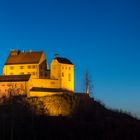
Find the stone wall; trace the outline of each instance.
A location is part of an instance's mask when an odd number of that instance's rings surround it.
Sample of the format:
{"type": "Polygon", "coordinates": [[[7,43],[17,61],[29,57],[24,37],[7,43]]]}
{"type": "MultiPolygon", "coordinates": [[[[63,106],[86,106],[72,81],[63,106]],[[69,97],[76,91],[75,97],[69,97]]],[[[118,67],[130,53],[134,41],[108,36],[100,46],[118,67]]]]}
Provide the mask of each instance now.
{"type": "Polygon", "coordinates": [[[50,116],[70,116],[74,114],[78,110],[83,109],[81,110],[86,110],[90,104],[91,104],[89,96],[84,95],[84,96],[73,94],[74,95],[66,94],[59,94],[61,95],[56,95],[41,97],[28,98],[28,101],[31,107],[33,112],[37,114],[42,114],[50,116]]]}

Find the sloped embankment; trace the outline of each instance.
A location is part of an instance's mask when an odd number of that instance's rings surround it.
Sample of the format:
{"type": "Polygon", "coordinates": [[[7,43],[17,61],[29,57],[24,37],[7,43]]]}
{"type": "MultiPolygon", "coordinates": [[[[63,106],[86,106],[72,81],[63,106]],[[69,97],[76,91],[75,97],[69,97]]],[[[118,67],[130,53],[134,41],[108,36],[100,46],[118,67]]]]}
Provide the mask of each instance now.
{"type": "Polygon", "coordinates": [[[50,116],[70,116],[76,113],[78,109],[82,108],[82,110],[90,107],[92,103],[91,104],[91,99],[85,94],[72,94],[74,95],[66,94],[62,94],[60,95],[56,95],[41,97],[28,98],[27,100],[30,106],[34,113],[43,115],[42,114],[50,116]]]}

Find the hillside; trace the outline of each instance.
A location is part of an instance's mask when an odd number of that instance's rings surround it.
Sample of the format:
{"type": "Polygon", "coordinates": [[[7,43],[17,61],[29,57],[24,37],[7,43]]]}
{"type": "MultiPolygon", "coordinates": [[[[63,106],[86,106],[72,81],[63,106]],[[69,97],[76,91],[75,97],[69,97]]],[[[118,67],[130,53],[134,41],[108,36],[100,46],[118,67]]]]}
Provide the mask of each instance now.
{"type": "Polygon", "coordinates": [[[12,97],[8,99],[5,98],[1,99],[0,110],[0,140],[8,140],[12,139],[17,140],[25,140],[30,139],[34,140],[43,139],[64,139],[69,140],[76,139],[91,140],[89,139],[96,140],[100,140],[98,139],[107,140],[116,140],[121,139],[132,140],[136,140],[140,139],[140,132],[139,134],[140,126],[140,121],[125,113],[111,110],[108,109],[103,105],[99,102],[87,96],[78,94],[73,96],[71,95],[66,94],[60,95],[48,96],[40,98],[34,98],[16,97],[12,97]]]}

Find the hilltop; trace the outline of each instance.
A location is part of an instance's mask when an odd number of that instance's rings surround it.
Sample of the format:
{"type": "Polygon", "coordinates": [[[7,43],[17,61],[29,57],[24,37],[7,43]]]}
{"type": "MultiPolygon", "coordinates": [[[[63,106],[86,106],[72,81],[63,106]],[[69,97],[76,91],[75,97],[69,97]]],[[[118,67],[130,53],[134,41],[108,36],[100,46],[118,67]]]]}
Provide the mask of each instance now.
{"type": "Polygon", "coordinates": [[[23,140],[31,139],[35,140],[40,139],[65,139],[69,140],[76,139],[92,139],[97,140],[101,139],[106,140],[116,140],[121,139],[134,140],[138,140],[140,137],[139,131],[140,129],[140,121],[137,119],[126,113],[118,111],[114,111],[106,108],[103,104],[86,95],[80,94],[71,95],[67,94],[63,94],[59,95],[48,96],[39,98],[28,98],[19,96],[1,99],[0,110],[0,139],[9,140],[9,139],[20,140],[25,139],[23,140]]]}

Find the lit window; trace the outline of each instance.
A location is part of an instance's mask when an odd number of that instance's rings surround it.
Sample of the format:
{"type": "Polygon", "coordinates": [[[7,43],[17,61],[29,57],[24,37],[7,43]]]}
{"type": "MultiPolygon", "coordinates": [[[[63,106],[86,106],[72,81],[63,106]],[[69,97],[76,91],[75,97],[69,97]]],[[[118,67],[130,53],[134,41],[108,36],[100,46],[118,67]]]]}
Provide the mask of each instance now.
{"type": "Polygon", "coordinates": [[[10,66],[10,69],[13,70],[14,68],[14,66],[10,66]]]}
{"type": "Polygon", "coordinates": [[[62,72],[62,77],[64,77],[64,72],[62,72]]]}
{"type": "Polygon", "coordinates": [[[35,75],[35,72],[32,72],[32,75],[35,75]]]}
{"type": "Polygon", "coordinates": [[[24,72],[19,73],[22,75],[24,75],[24,72]]]}
{"type": "Polygon", "coordinates": [[[13,75],[13,73],[10,73],[10,75],[13,75]]]}
{"type": "Polygon", "coordinates": [[[33,65],[32,67],[33,69],[36,68],[36,65],[33,65]]]}
{"type": "Polygon", "coordinates": [[[20,69],[24,69],[24,66],[20,66],[20,69]]]}
{"type": "Polygon", "coordinates": [[[52,85],[56,84],[54,83],[56,82],[51,82],[52,85]]]}
{"type": "Polygon", "coordinates": [[[71,74],[68,75],[68,80],[71,81],[71,74]]]}

